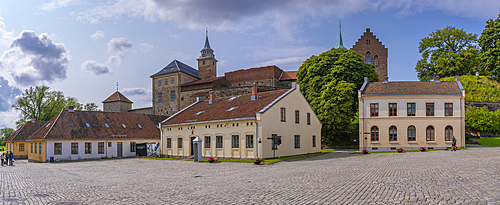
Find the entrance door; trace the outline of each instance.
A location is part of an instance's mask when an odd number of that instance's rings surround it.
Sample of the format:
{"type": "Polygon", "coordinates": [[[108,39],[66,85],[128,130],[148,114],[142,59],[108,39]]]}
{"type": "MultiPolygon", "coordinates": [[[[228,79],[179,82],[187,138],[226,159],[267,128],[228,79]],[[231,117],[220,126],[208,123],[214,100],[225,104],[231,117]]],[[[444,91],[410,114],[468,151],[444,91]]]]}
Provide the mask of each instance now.
{"type": "Polygon", "coordinates": [[[118,142],[117,145],[117,155],[118,157],[122,157],[123,156],[122,151],[122,142],[118,142]]]}
{"type": "Polygon", "coordinates": [[[190,143],[189,148],[190,146],[190,155],[194,155],[194,152],[193,147],[193,145],[194,147],[193,142],[196,137],[191,137],[190,143]]]}

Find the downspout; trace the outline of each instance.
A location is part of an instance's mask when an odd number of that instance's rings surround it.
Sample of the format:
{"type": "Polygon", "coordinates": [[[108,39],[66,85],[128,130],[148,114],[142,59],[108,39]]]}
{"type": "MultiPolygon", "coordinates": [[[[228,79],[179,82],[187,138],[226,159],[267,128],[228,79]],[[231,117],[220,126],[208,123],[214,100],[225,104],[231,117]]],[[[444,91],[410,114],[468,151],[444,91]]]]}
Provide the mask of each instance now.
{"type": "Polygon", "coordinates": [[[258,148],[259,144],[258,131],[258,124],[256,119],[255,117],[254,121],[256,125],[256,142],[257,142],[255,147],[256,153],[255,151],[256,155],[256,158],[258,158],[258,148]]]}
{"type": "Polygon", "coordinates": [[[108,148],[108,140],[106,140],[105,146],[104,144],[106,154],[106,158],[108,158],[107,152],[108,148]]]}
{"type": "Polygon", "coordinates": [[[362,129],[361,131],[362,137],[361,141],[362,140],[363,149],[365,149],[365,139],[364,124],[365,126],[364,121],[364,104],[362,94],[361,96],[361,102],[363,106],[362,105],[363,109],[362,107],[363,112],[361,113],[362,119],[362,129]]]}
{"type": "Polygon", "coordinates": [[[462,104],[462,99],[464,99],[464,97],[465,96],[461,95],[460,104],[460,111],[461,109],[460,114],[461,112],[460,119],[460,126],[461,138],[462,146],[460,147],[465,147],[465,133],[461,133],[464,131],[462,120],[464,114],[464,110],[461,108],[463,108],[462,106],[463,102],[462,104]]]}
{"type": "MultiPolygon", "coordinates": [[[[163,148],[164,144],[162,143],[164,143],[163,136],[163,131],[161,127],[161,122],[159,123],[160,137],[160,145],[161,145],[159,149],[160,149],[160,155],[159,157],[163,156],[162,155],[163,148]]],[[[137,156],[137,153],[136,154],[137,156]]]]}

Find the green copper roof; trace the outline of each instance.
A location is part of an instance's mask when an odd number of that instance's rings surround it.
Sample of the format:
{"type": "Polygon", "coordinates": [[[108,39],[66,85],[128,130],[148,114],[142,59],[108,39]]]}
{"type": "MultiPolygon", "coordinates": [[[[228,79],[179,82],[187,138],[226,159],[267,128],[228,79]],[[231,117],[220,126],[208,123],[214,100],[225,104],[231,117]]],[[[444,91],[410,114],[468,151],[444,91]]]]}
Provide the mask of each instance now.
{"type": "Polygon", "coordinates": [[[339,42],[337,48],[337,49],[342,48],[346,48],[343,46],[342,35],[340,30],[339,42]]]}

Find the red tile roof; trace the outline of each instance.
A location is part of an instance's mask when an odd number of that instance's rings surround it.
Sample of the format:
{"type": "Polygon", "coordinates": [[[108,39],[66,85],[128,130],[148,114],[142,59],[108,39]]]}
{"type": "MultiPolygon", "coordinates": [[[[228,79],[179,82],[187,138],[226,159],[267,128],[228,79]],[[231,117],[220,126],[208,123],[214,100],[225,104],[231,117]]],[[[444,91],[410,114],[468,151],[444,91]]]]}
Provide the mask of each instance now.
{"type": "Polygon", "coordinates": [[[289,90],[287,88],[282,90],[277,90],[258,93],[259,99],[250,102],[251,94],[242,95],[231,101],[227,101],[232,97],[216,98],[216,103],[210,104],[207,100],[196,103],[175,115],[161,124],[164,125],[168,125],[184,123],[220,120],[251,117],[255,117],[257,112],[261,110],[289,90]],[[229,109],[234,107],[238,107],[232,111],[226,111],[229,109]],[[202,111],[204,112],[200,114],[194,115],[202,111]]]}
{"type": "Polygon", "coordinates": [[[299,71],[285,71],[282,76],[280,80],[295,80],[297,79],[296,77],[296,73],[299,71]]]}
{"type": "Polygon", "coordinates": [[[369,82],[366,87],[362,93],[362,95],[381,95],[412,94],[429,94],[434,95],[438,94],[451,95],[460,95],[461,93],[459,88],[456,82],[443,82],[439,83],[433,82],[409,81],[399,81],[395,82],[391,82],[387,83],[379,82],[369,82]]]}
{"type": "Polygon", "coordinates": [[[131,101],[118,91],[117,91],[114,93],[105,100],[101,102],[103,103],[110,102],[123,101],[121,102],[134,103],[131,101]]]}
{"type": "Polygon", "coordinates": [[[48,122],[46,121],[30,121],[28,122],[27,122],[23,125],[14,133],[5,140],[6,141],[23,141],[36,131],[45,124],[48,122]]]}
{"type": "Polygon", "coordinates": [[[62,110],[46,124],[26,139],[28,140],[47,139],[69,140],[116,139],[160,139],[160,131],[156,126],[167,117],[164,116],[150,115],[134,113],[115,112],[85,111],[76,110],[72,113],[67,110],[62,110]],[[123,123],[127,128],[122,128],[123,123]],[[89,127],[85,126],[88,122],[89,127]],[[105,124],[109,124],[107,128],[105,124]],[[141,125],[141,129],[138,125],[141,125]]]}

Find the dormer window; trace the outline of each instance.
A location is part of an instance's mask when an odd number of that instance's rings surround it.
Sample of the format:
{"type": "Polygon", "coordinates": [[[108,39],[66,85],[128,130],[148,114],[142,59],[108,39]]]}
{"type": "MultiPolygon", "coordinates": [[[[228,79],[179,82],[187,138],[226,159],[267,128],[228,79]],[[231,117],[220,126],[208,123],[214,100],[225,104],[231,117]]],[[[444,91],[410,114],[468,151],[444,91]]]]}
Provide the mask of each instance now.
{"type": "Polygon", "coordinates": [[[90,127],[89,123],[85,123],[87,127],[90,127]]]}
{"type": "Polygon", "coordinates": [[[137,124],[140,129],[142,129],[142,126],[139,124],[137,124]]]}
{"type": "Polygon", "coordinates": [[[236,109],[237,108],[239,107],[232,107],[227,110],[228,111],[232,111],[236,109]]]}
{"type": "Polygon", "coordinates": [[[200,111],[195,114],[196,115],[198,115],[204,113],[206,111],[200,111]]]}
{"type": "Polygon", "coordinates": [[[51,123],[50,122],[45,126],[48,127],[51,123]]]}
{"type": "Polygon", "coordinates": [[[122,126],[123,128],[127,128],[126,127],[123,123],[122,126]]]}
{"type": "Polygon", "coordinates": [[[109,128],[109,125],[107,124],[104,125],[106,126],[104,127],[109,128]]]}
{"type": "Polygon", "coordinates": [[[240,96],[233,96],[235,97],[231,97],[231,98],[227,100],[227,102],[232,101],[238,98],[240,96]]]}

